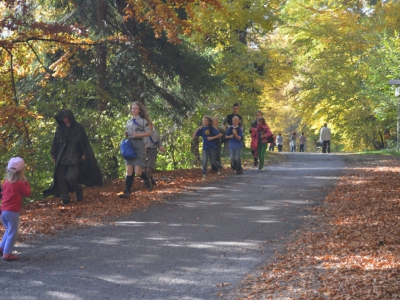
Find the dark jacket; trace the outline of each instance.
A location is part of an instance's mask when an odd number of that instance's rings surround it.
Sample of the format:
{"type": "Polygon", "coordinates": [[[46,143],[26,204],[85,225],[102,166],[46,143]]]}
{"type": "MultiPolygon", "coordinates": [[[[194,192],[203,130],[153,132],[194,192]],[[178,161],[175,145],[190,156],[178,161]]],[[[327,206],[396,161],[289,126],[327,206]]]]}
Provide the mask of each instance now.
{"type": "Polygon", "coordinates": [[[59,191],[57,185],[55,173],[57,166],[61,164],[66,165],[75,164],[79,164],[79,173],[78,182],[87,186],[101,186],[103,185],[101,172],[84,128],[81,124],[77,122],[71,110],[67,109],[62,109],[58,114],[54,116],[58,124],[54,137],[51,150],[51,155],[55,160],[55,167],[53,177],[53,183],[51,187],[43,192],[43,196],[46,197],[52,195],[59,196],[59,191]],[[68,116],[71,122],[71,124],[68,128],[63,121],[64,116],[68,116]],[[84,154],[86,159],[82,162],[81,159],[84,154]]]}

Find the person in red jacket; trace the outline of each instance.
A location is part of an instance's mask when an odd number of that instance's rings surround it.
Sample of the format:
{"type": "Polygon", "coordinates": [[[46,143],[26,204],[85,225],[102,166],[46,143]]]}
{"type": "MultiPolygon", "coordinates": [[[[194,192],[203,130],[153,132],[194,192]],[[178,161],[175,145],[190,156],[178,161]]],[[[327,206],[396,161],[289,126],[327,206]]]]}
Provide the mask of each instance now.
{"type": "Polygon", "coordinates": [[[257,131],[258,139],[258,148],[259,166],[258,171],[263,172],[264,170],[264,160],[267,143],[269,137],[273,135],[270,129],[266,123],[264,118],[259,118],[261,119],[258,119],[257,131]]]}
{"type": "Polygon", "coordinates": [[[19,157],[12,157],[8,163],[6,174],[6,178],[2,186],[2,190],[1,197],[2,201],[1,208],[1,217],[3,224],[6,229],[0,244],[0,253],[2,253],[2,260],[9,261],[18,260],[18,256],[11,253],[18,233],[19,217],[22,204],[23,195],[29,197],[31,194],[30,186],[25,176],[24,168],[25,164],[23,159],[19,157]]]}

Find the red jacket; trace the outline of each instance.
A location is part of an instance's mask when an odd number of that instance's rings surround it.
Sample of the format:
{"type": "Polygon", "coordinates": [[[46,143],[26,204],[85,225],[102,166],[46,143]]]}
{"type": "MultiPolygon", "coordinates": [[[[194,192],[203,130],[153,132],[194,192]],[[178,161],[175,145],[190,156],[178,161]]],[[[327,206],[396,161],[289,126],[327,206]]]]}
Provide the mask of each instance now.
{"type": "Polygon", "coordinates": [[[262,140],[262,143],[267,143],[268,137],[269,137],[273,134],[272,133],[269,127],[265,124],[263,125],[258,125],[257,130],[257,131],[259,134],[259,138],[263,139],[262,140]]]}
{"type": "Polygon", "coordinates": [[[19,180],[14,183],[11,183],[6,180],[2,186],[3,191],[2,192],[2,201],[1,210],[3,211],[20,212],[22,204],[22,196],[31,196],[31,191],[29,183],[25,181],[25,182],[19,180]]]}

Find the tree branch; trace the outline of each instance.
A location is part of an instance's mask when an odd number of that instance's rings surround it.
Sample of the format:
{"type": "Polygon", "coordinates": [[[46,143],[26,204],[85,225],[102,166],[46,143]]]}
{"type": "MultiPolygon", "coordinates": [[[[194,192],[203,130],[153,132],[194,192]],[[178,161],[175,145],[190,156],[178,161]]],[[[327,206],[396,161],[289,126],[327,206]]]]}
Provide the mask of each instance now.
{"type": "Polygon", "coordinates": [[[10,68],[12,83],[13,91],[14,95],[13,99],[17,106],[19,105],[16,91],[16,87],[15,82],[13,68],[13,57],[12,52],[3,46],[3,50],[4,48],[10,56],[10,68]]]}

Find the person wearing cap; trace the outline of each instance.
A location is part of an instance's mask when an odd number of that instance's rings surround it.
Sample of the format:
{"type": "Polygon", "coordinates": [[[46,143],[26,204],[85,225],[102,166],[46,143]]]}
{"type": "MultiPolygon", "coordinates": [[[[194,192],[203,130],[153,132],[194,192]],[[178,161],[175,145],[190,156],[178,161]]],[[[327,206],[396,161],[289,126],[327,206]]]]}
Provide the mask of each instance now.
{"type": "Polygon", "coordinates": [[[24,168],[25,164],[23,159],[19,157],[14,157],[9,160],[6,172],[6,177],[2,187],[1,197],[2,201],[1,208],[1,217],[5,230],[3,237],[0,244],[0,252],[2,255],[2,259],[6,261],[11,261],[18,260],[18,256],[11,253],[18,233],[19,217],[22,204],[23,195],[29,197],[31,194],[31,188],[25,176],[24,168]]]}
{"type": "Polygon", "coordinates": [[[52,186],[43,192],[44,197],[52,195],[58,197],[60,196],[64,205],[70,204],[69,192],[75,192],[77,197],[77,202],[83,201],[83,191],[80,183],[89,186],[102,186],[102,175],[91,147],[84,126],[76,121],[74,115],[70,109],[63,109],[54,117],[58,125],[55,132],[51,150],[51,156],[55,167],[52,186]]]}

